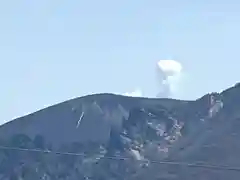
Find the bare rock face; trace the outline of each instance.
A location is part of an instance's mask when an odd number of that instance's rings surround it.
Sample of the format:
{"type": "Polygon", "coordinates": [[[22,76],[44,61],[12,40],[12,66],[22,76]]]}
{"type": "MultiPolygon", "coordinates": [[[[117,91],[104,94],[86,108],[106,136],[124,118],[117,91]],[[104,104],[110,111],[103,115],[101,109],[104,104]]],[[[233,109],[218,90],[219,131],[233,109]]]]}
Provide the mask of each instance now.
{"type": "Polygon", "coordinates": [[[208,94],[195,101],[184,101],[169,99],[158,99],[134,98],[110,94],[104,94],[92,95],[70,100],[50,107],[26,116],[16,119],[5,124],[0,127],[0,179],[7,180],[30,180],[34,179],[57,180],[72,180],[86,179],[103,180],[107,179],[116,180],[128,179],[133,180],[158,179],[193,180],[191,179],[202,180],[224,179],[239,180],[240,171],[223,170],[183,165],[158,163],[163,161],[180,162],[187,164],[196,163],[212,164],[229,167],[240,166],[240,145],[239,141],[240,135],[240,89],[237,85],[220,93],[214,93],[208,94]]]}

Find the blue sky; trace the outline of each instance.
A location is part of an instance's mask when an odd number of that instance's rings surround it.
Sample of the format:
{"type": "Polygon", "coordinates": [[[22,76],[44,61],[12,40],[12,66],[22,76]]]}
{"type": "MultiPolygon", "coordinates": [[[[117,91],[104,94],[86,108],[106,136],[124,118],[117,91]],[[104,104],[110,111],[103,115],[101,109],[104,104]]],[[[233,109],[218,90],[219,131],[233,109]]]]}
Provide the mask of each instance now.
{"type": "Polygon", "coordinates": [[[185,79],[181,85],[181,92],[175,98],[188,99],[193,99],[212,91],[220,91],[240,81],[240,57],[239,53],[240,31],[240,3],[228,1],[204,0],[198,2],[186,0],[181,1],[141,0],[102,1],[92,0],[85,1],[79,0],[27,0],[17,1],[0,1],[0,78],[1,82],[0,105],[1,111],[0,122],[4,122],[13,118],[71,98],[91,93],[106,92],[117,92],[122,93],[139,88],[143,90],[146,96],[152,96],[156,94],[155,64],[160,59],[172,58],[180,62],[184,67],[185,79]]]}

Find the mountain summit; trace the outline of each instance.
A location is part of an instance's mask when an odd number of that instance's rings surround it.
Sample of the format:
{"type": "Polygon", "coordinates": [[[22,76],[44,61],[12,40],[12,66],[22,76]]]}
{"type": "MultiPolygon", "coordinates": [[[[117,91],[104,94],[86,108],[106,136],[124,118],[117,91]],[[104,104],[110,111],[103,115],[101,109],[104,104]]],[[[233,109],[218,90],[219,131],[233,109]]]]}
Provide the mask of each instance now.
{"type": "Polygon", "coordinates": [[[210,93],[194,101],[184,101],[172,99],[157,99],[129,97],[111,94],[100,94],[90,95],[66,101],[31,114],[8,122],[0,127],[0,179],[9,180],[30,180],[34,179],[57,180],[75,180],[79,179],[106,180],[104,179],[119,180],[125,179],[132,180],[159,179],[170,180],[203,180],[224,179],[239,180],[240,171],[227,170],[226,167],[240,167],[240,145],[239,141],[240,135],[240,84],[236,85],[220,93],[210,93]],[[161,162],[179,162],[177,163],[163,163],[161,162]],[[220,170],[215,166],[224,167],[220,170]],[[191,166],[191,164],[198,164],[198,166],[191,166]],[[203,166],[204,163],[209,167],[203,166]]]}

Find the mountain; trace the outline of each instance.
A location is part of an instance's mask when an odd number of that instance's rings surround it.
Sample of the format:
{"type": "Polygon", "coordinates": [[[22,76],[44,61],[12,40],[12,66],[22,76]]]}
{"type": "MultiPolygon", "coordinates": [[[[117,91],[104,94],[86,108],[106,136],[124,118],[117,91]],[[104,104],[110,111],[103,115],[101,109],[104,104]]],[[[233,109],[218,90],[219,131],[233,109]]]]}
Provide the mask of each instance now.
{"type": "Polygon", "coordinates": [[[111,94],[100,94],[90,95],[66,101],[41,110],[31,114],[8,122],[0,126],[0,180],[7,180],[78,180],[82,179],[95,180],[137,180],[153,179],[170,180],[214,180],[239,179],[240,169],[233,169],[233,167],[240,167],[240,129],[240,83],[220,93],[210,93],[194,101],[187,101],[171,99],[157,99],[129,97],[111,94]],[[217,169],[215,165],[222,167],[217,169]],[[159,163],[161,162],[172,162],[170,163],[159,163]]]}

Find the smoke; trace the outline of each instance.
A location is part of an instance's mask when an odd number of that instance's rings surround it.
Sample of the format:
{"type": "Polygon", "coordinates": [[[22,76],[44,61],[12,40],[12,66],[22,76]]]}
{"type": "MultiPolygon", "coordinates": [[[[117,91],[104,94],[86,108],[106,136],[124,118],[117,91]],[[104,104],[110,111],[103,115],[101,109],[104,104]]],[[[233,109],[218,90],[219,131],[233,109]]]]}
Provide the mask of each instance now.
{"type": "Polygon", "coordinates": [[[174,60],[161,60],[157,62],[157,82],[159,87],[159,91],[157,95],[157,97],[162,98],[167,98],[172,97],[178,92],[179,88],[179,83],[182,78],[182,65],[178,62],[174,60]]]}
{"type": "MultiPolygon", "coordinates": [[[[174,60],[159,60],[157,63],[156,70],[157,78],[157,93],[150,97],[167,98],[177,98],[178,95],[180,91],[180,82],[182,82],[183,78],[183,70],[182,65],[178,62],[174,60]]],[[[122,94],[126,96],[139,97],[144,97],[143,92],[140,88],[136,88],[136,90],[132,92],[129,92],[122,94]]]]}
{"type": "Polygon", "coordinates": [[[142,91],[140,89],[136,89],[135,91],[129,93],[129,92],[122,94],[126,96],[137,97],[142,97],[143,95],[142,91]]]}

